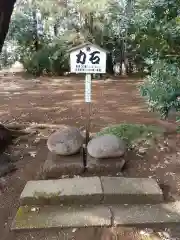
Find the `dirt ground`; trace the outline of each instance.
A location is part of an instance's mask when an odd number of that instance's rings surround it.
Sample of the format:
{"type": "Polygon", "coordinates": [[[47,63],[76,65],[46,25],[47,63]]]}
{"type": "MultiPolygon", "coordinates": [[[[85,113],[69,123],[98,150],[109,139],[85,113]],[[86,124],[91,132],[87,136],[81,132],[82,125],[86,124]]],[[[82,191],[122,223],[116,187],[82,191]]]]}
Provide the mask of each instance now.
{"type": "MultiPolygon", "coordinates": [[[[84,101],[84,84],[83,80],[75,78],[53,78],[23,79],[22,77],[6,76],[0,77],[0,114],[1,122],[8,123],[15,122],[29,124],[41,123],[54,124],[63,124],[81,127],[85,126],[87,110],[84,101]]],[[[151,238],[145,238],[146,234],[136,230],[108,229],[96,229],[80,230],[67,232],[63,231],[52,234],[44,231],[37,233],[26,233],[19,235],[15,235],[9,231],[9,227],[18,207],[19,201],[19,196],[24,186],[28,180],[36,179],[41,165],[45,161],[47,154],[46,139],[49,133],[46,129],[42,129],[42,131],[17,144],[10,147],[9,152],[17,167],[16,171],[0,179],[2,184],[0,198],[0,226],[1,240],[28,240],[32,239],[39,240],[64,240],[72,239],[81,240],[85,239],[104,240],[111,240],[115,239],[130,240],[161,239],[157,237],[151,238]]],[[[143,99],[140,96],[137,88],[141,83],[141,81],[129,79],[125,79],[115,80],[109,79],[107,80],[93,81],[91,115],[91,132],[96,132],[108,125],[125,122],[130,123],[140,123],[158,125],[159,123],[155,114],[149,113],[143,99]]],[[[124,171],[124,176],[139,177],[153,177],[160,183],[165,192],[166,198],[179,199],[180,177],[180,139],[179,135],[171,135],[169,137],[158,139],[154,146],[142,153],[132,155],[128,157],[128,162],[124,171]]],[[[168,239],[180,239],[180,235],[177,228],[168,239]]],[[[165,234],[167,237],[168,229],[165,234]]]]}

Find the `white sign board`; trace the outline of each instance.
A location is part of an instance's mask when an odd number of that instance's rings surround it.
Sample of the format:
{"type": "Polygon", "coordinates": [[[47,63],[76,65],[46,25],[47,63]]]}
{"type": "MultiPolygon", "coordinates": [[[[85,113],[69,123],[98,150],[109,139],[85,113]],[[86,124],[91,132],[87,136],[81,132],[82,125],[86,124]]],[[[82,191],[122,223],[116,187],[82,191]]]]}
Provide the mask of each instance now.
{"type": "Polygon", "coordinates": [[[91,75],[90,74],[86,74],[85,83],[85,101],[86,103],[90,103],[91,101],[91,75]]]}
{"type": "Polygon", "coordinates": [[[70,56],[70,60],[71,72],[74,73],[88,73],[92,74],[95,73],[106,73],[106,51],[105,51],[102,49],[95,46],[97,45],[90,44],[85,46],[77,48],[76,49],[71,51],[70,56]]]}

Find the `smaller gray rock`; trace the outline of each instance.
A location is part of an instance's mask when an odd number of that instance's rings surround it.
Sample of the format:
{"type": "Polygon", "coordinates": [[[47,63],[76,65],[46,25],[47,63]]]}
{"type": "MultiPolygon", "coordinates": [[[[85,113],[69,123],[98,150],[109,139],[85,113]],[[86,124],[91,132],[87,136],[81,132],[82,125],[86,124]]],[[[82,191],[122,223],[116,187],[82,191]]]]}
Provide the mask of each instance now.
{"type": "Polygon", "coordinates": [[[126,151],[126,146],[125,142],[121,139],[115,136],[116,135],[112,135],[106,134],[108,135],[99,136],[92,139],[88,144],[87,148],[89,155],[95,158],[105,158],[120,157],[124,155],[126,151]]]}
{"type": "Polygon", "coordinates": [[[84,139],[80,132],[80,130],[74,127],[66,126],[65,126],[61,128],[61,129],[54,133],[49,136],[47,143],[48,149],[53,153],[60,155],[64,155],[64,156],[68,155],[72,155],[77,153],[80,149],[84,141],[84,139]]]}

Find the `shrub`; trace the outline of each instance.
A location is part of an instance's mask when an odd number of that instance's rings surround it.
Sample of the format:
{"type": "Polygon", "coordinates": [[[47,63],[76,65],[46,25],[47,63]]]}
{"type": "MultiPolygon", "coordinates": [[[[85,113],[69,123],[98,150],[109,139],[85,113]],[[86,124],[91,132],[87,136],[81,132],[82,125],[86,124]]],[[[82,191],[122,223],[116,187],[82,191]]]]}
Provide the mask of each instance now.
{"type": "Polygon", "coordinates": [[[23,62],[24,62],[24,66],[28,73],[30,73],[37,76],[44,74],[62,75],[63,73],[68,71],[69,66],[68,65],[68,60],[67,49],[65,45],[66,44],[56,43],[54,44],[46,45],[44,46],[38,51],[34,53],[27,57],[24,57],[23,62]]]}
{"type": "Polygon", "coordinates": [[[153,65],[151,74],[146,78],[144,83],[141,87],[141,94],[146,98],[149,105],[150,109],[151,110],[159,112],[162,117],[166,118],[170,109],[175,108],[178,112],[180,108],[180,101],[178,100],[178,96],[180,96],[180,70],[178,66],[176,64],[170,63],[164,60],[157,60],[153,65]]]}
{"type": "Polygon", "coordinates": [[[18,53],[19,55],[18,50],[16,44],[16,42],[12,41],[5,41],[2,51],[0,55],[0,69],[3,68],[4,68],[11,66],[17,59],[18,61],[18,53]]]}

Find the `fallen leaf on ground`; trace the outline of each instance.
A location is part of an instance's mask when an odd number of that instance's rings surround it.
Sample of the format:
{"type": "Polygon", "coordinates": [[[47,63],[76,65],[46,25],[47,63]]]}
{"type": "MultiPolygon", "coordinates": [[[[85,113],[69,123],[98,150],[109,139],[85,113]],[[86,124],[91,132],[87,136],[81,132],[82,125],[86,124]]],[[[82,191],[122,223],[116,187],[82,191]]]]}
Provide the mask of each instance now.
{"type": "Polygon", "coordinates": [[[38,154],[35,152],[29,152],[29,153],[31,157],[34,157],[38,154]]]}
{"type": "Polygon", "coordinates": [[[31,212],[39,212],[40,208],[36,207],[32,207],[34,208],[31,208],[31,212]]]}
{"type": "Polygon", "coordinates": [[[147,153],[145,152],[149,149],[148,148],[140,147],[138,150],[139,153],[142,154],[147,153]]]}

